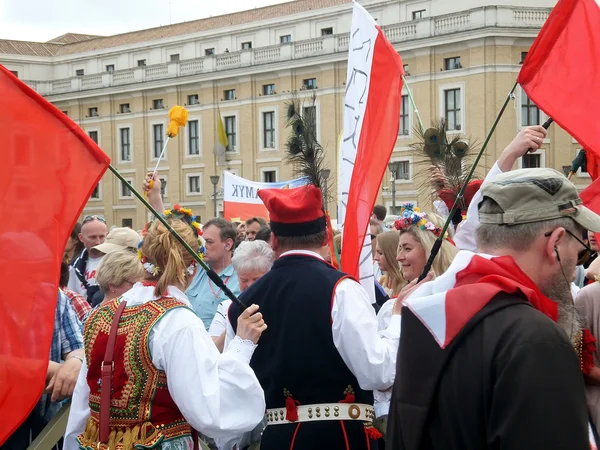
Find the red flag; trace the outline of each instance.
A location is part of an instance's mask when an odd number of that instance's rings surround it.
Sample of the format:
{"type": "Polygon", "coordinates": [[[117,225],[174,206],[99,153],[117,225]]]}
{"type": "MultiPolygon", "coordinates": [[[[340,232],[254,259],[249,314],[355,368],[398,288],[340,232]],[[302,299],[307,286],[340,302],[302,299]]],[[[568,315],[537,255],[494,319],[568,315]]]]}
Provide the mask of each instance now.
{"type": "MultiPolygon", "coordinates": [[[[600,155],[594,152],[586,151],[586,168],[588,173],[593,181],[594,181],[598,178],[599,172],[600,155]]],[[[596,212],[600,214],[597,210],[596,212]]]]}
{"type": "MultiPolygon", "coordinates": [[[[600,214],[600,178],[596,178],[593,182],[580,193],[580,197],[584,206],[585,206],[597,214],[600,214]]],[[[600,243],[600,233],[595,233],[595,237],[596,241],[600,243]]],[[[590,166],[588,161],[588,172],[590,166]]]]}
{"type": "Polygon", "coordinates": [[[370,247],[364,245],[370,219],[379,189],[398,136],[403,68],[400,56],[365,9],[354,2],[345,102],[344,131],[342,142],[342,205],[344,201],[344,191],[348,188],[344,219],[342,270],[357,279],[365,279],[366,275],[359,273],[359,264],[371,267],[371,276],[366,281],[372,286],[372,264],[370,247]],[[350,182],[346,183],[344,171],[353,166],[350,182]]]}
{"type": "Polygon", "coordinates": [[[529,97],[585,148],[591,150],[600,156],[600,144],[597,139],[600,134],[600,122],[596,117],[600,109],[600,29],[600,5],[597,0],[560,0],[554,8],[529,52],[519,75],[518,80],[529,97]]]}
{"type": "Polygon", "coordinates": [[[1,445],[27,416],[41,396],[45,381],[54,322],[60,265],[67,239],[86,202],[110,163],[108,156],[69,118],[0,65],[0,145],[3,162],[0,166],[0,282],[2,289],[0,296],[0,442],[1,445]]]}

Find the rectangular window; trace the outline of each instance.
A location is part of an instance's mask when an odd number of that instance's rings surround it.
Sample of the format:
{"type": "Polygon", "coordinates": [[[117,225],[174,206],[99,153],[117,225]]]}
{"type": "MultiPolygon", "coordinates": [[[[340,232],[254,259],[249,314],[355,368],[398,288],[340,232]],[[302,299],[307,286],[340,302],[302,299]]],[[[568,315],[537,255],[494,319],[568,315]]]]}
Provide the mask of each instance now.
{"type": "Polygon", "coordinates": [[[106,72],[114,72],[115,70],[115,65],[113,64],[109,65],[106,65],[106,72]]]}
{"type": "Polygon", "coordinates": [[[409,64],[404,64],[403,66],[403,70],[405,75],[410,75],[409,70],[409,64]]]}
{"type": "Polygon", "coordinates": [[[145,67],[147,65],[146,60],[147,59],[139,59],[141,60],[137,60],[137,66],[140,67],[145,67]]]}
{"type": "Polygon", "coordinates": [[[303,82],[303,87],[306,89],[316,89],[317,87],[317,85],[316,78],[310,78],[308,79],[304,79],[303,82]]]}
{"type": "Polygon", "coordinates": [[[412,20],[415,20],[420,19],[425,17],[426,10],[424,9],[420,10],[417,10],[412,12],[412,20]]]}
{"type": "Polygon", "coordinates": [[[273,183],[277,182],[276,171],[272,170],[274,171],[264,171],[262,172],[263,176],[262,182],[269,183],[273,183]]]}
{"type": "Polygon", "coordinates": [[[284,35],[280,36],[280,43],[283,44],[288,44],[292,42],[292,36],[290,35],[284,35]]]}
{"type": "Polygon", "coordinates": [[[243,50],[247,50],[252,48],[252,42],[243,42],[241,45],[241,49],[243,50]]]}
{"type": "Polygon", "coordinates": [[[191,194],[201,193],[200,186],[200,177],[198,176],[188,176],[188,193],[191,194]]]}
{"type": "Polygon", "coordinates": [[[263,148],[275,148],[275,113],[272,111],[268,112],[263,112],[263,148]]]}
{"type": "Polygon", "coordinates": [[[133,219],[131,218],[123,218],[121,222],[121,227],[124,227],[133,228],[133,219]]]}
{"type": "Polygon", "coordinates": [[[317,123],[316,119],[316,106],[309,106],[303,108],[303,114],[304,122],[306,123],[307,127],[308,128],[312,129],[313,132],[316,136],[316,127],[317,123]]]}
{"type": "Polygon", "coordinates": [[[236,116],[225,116],[224,119],[225,124],[225,129],[227,136],[229,145],[226,151],[236,151],[236,139],[237,135],[236,130],[236,116]]]}
{"type": "Polygon", "coordinates": [[[176,62],[180,61],[180,55],[178,54],[171,54],[170,57],[170,62],[176,62]]]}
{"type": "Polygon", "coordinates": [[[263,95],[271,95],[275,94],[275,84],[265,84],[267,85],[263,85],[263,95]]]}
{"type": "Polygon", "coordinates": [[[395,175],[395,179],[398,180],[409,180],[410,178],[410,162],[408,161],[399,161],[398,164],[398,169],[395,175]]]}
{"type": "MultiPolygon", "coordinates": [[[[125,182],[121,181],[121,197],[124,198],[128,198],[133,196],[132,192],[129,188],[127,184],[125,182]]],[[[129,184],[133,184],[133,180],[132,179],[128,179],[129,184]]]]}
{"type": "Polygon", "coordinates": [[[399,131],[400,136],[409,136],[409,114],[408,95],[402,95],[401,98],[400,124],[399,131]]]}
{"type": "Polygon", "coordinates": [[[534,104],[524,91],[521,91],[521,126],[531,126],[540,124],[540,111],[538,107],[534,104]]]}
{"type": "Polygon", "coordinates": [[[153,109],[162,109],[164,108],[163,103],[163,99],[154,99],[153,102],[153,109]]]}
{"type": "Polygon", "coordinates": [[[215,49],[213,48],[206,48],[204,54],[205,52],[205,56],[210,56],[215,54],[215,49]]]}
{"type": "Polygon", "coordinates": [[[333,27],[329,27],[325,28],[322,28],[321,31],[321,36],[333,35],[333,27]]]}
{"type": "Polygon", "coordinates": [[[97,184],[94,189],[91,195],[90,199],[92,199],[96,200],[100,199],[100,188],[99,184],[97,184]]]}
{"type": "Polygon", "coordinates": [[[190,120],[187,125],[188,131],[188,155],[192,156],[196,156],[200,154],[199,147],[199,131],[198,120],[190,120]]]}
{"type": "Polygon", "coordinates": [[[444,61],[444,70],[451,70],[463,68],[460,61],[460,57],[452,57],[450,58],[445,58],[444,61]]]}
{"type": "Polygon", "coordinates": [[[522,156],[522,168],[538,168],[542,167],[541,164],[541,156],[542,155],[533,153],[528,153],[522,156]]]}
{"type": "Polygon", "coordinates": [[[121,114],[126,113],[127,113],[131,112],[130,108],[130,104],[129,103],[119,104],[119,111],[121,114]]]}
{"type": "Polygon", "coordinates": [[[525,60],[525,59],[527,56],[528,52],[521,52],[521,55],[520,64],[523,64],[525,60]]]}
{"type": "Polygon", "coordinates": [[[449,90],[444,90],[444,117],[447,124],[448,130],[461,130],[461,89],[451,89],[449,90]]]}
{"type": "Polygon", "coordinates": [[[166,191],[167,184],[167,180],[164,178],[160,178],[161,186],[161,197],[163,197],[164,198],[167,194],[167,189],[166,191]]]}
{"type": "Polygon", "coordinates": [[[13,70],[9,71],[16,77],[18,78],[19,74],[18,76],[18,71],[11,71],[13,70]]]}
{"type": "Polygon", "coordinates": [[[131,155],[130,132],[130,128],[120,128],[120,151],[121,161],[126,162],[131,161],[131,155]]]}
{"type": "Polygon", "coordinates": [[[98,131],[90,131],[89,133],[89,137],[97,144],[98,144],[98,131]]]}
{"type": "Polygon", "coordinates": [[[98,108],[96,107],[92,107],[88,109],[88,116],[91,117],[97,117],[98,115],[98,108]]]}
{"type": "Polygon", "coordinates": [[[164,124],[153,124],[153,158],[159,158],[164,144],[164,124]]]}
{"type": "Polygon", "coordinates": [[[227,89],[229,90],[224,90],[224,100],[234,100],[236,97],[236,90],[234,89],[227,89]]]}
{"type": "Polygon", "coordinates": [[[77,69],[76,72],[76,76],[84,76],[85,72],[84,69],[77,69]]]}
{"type": "Polygon", "coordinates": [[[188,95],[188,105],[198,105],[199,103],[199,98],[198,94],[194,94],[192,95],[188,95]]]}

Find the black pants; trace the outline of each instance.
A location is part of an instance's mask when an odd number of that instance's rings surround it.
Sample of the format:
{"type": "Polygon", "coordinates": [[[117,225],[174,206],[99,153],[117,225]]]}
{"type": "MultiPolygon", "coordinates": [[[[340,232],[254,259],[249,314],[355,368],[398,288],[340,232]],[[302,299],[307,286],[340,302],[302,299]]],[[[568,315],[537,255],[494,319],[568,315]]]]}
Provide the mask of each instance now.
{"type": "Polygon", "coordinates": [[[377,441],[367,440],[363,422],[347,421],[324,421],[320,422],[303,422],[295,424],[275,425],[267,426],[263,433],[260,450],[280,450],[284,449],[297,450],[369,450],[378,450],[377,441]]]}

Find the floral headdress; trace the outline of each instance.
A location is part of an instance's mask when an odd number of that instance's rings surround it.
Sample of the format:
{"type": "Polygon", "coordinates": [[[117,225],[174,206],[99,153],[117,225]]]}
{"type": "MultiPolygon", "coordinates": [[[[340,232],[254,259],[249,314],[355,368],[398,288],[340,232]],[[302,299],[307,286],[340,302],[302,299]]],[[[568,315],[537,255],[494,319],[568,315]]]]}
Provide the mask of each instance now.
{"type": "MultiPolygon", "coordinates": [[[[408,230],[411,226],[415,226],[423,230],[428,230],[435,234],[439,238],[443,229],[435,226],[432,222],[427,219],[427,213],[421,212],[420,208],[416,207],[411,203],[404,203],[401,208],[399,216],[394,223],[395,230],[408,230]]],[[[448,239],[448,235],[446,232],[444,239],[448,239]]]]}
{"type": "MultiPolygon", "coordinates": [[[[164,211],[163,215],[165,219],[175,219],[182,220],[190,226],[198,239],[199,245],[198,254],[203,261],[206,254],[205,241],[202,235],[202,229],[191,209],[183,208],[177,203],[172,209],[164,211]]],[[[138,246],[138,257],[142,263],[145,270],[154,276],[158,276],[161,269],[152,263],[141,253],[141,248],[144,242],[142,238],[138,246]]],[[[188,274],[192,275],[196,269],[197,261],[193,261],[186,269],[188,274]]],[[[142,237],[145,238],[150,224],[148,222],[142,232],[142,237]]]]}

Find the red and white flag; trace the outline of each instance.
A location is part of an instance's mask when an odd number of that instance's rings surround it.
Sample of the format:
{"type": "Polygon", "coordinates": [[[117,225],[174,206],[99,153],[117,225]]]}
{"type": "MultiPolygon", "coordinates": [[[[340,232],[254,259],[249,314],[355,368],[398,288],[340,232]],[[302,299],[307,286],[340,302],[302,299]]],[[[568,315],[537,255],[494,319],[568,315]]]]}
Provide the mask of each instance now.
{"type": "Polygon", "coordinates": [[[355,2],[354,6],[350,39],[344,113],[344,130],[342,140],[339,193],[338,223],[343,226],[342,258],[341,263],[343,271],[359,280],[375,300],[370,239],[366,239],[370,219],[377,195],[398,135],[400,112],[403,66],[400,56],[385,36],[383,32],[366,10],[355,2]]]}
{"type": "Polygon", "coordinates": [[[442,349],[448,346],[470,319],[478,312],[496,295],[501,292],[512,293],[521,292],[535,308],[556,322],[558,315],[557,303],[552,301],[542,294],[536,284],[524,273],[510,256],[498,257],[464,251],[457,254],[448,270],[434,280],[419,287],[404,303],[430,331],[442,349]]]}
{"type": "Polygon", "coordinates": [[[586,149],[600,155],[600,122],[596,117],[600,111],[600,41],[600,0],[559,0],[549,16],[527,56],[517,80],[536,105],[551,117],[586,149]]]}

